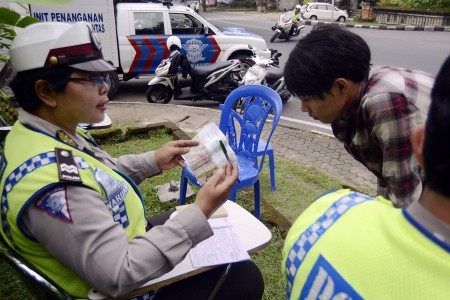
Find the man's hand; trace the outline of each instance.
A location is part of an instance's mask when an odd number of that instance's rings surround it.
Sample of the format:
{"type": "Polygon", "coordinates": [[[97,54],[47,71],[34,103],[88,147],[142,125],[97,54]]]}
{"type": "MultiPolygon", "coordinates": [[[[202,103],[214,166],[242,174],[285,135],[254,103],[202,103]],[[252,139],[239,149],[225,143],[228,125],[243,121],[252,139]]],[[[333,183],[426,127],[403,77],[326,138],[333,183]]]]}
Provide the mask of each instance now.
{"type": "Polygon", "coordinates": [[[190,140],[179,140],[177,141],[172,141],[167,143],[157,150],[155,152],[155,158],[157,165],[160,170],[167,170],[172,168],[178,165],[184,168],[186,166],[183,159],[182,159],[181,155],[188,153],[191,147],[196,146],[200,143],[198,141],[190,140]]]}
{"type": "Polygon", "coordinates": [[[196,205],[201,209],[207,218],[211,216],[215,210],[227,200],[233,186],[238,178],[238,166],[236,162],[232,165],[228,162],[227,165],[220,169],[216,171],[214,175],[210,178],[208,180],[199,191],[194,203],[196,205]]]}

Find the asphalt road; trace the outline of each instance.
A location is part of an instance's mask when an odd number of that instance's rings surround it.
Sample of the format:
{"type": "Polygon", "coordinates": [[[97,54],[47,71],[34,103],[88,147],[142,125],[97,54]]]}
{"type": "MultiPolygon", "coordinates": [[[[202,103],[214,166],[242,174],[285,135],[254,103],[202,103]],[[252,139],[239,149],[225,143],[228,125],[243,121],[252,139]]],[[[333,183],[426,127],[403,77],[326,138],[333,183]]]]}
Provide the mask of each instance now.
{"type": "MultiPolygon", "coordinates": [[[[435,75],[445,59],[450,53],[450,32],[410,31],[394,31],[367,29],[349,29],[365,39],[372,51],[372,63],[378,65],[387,65],[422,70],[435,75]]],[[[214,24],[221,27],[240,27],[262,36],[266,41],[268,47],[277,49],[282,55],[280,59],[281,65],[285,64],[290,52],[300,38],[309,32],[312,27],[307,25],[300,37],[288,41],[277,40],[274,44],[269,42],[273,32],[270,28],[276,21],[278,14],[274,13],[263,14],[259,13],[226,12],[214,13],[200,13],[214,24]]],[[[285,125],[296,128],[316,131],[330,135],[331,131],[329,126],[312,119],[305,113],[301,112],[300,103],[297,99],[292,98],[284,105],[281,122],[285,125]]],[[[146,102],[145,95],[149,78],[128,81],[121,84],[120,92],[114,101],[146,102]]],[[[200,101],[196,102],[176,100],[170,103],[218,109],[218,104],[213,101],[200,101]]]]}

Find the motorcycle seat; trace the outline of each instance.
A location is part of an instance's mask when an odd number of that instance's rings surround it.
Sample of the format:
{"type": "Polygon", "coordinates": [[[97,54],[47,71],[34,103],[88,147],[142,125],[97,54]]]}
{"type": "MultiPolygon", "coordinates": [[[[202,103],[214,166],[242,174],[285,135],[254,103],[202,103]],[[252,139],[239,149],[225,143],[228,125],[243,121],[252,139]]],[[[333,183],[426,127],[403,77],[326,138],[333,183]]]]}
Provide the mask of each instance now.
{"type": "Polygon", "coordinates": [[[266,77],[266,81],[270,83],[275,81],[282,77],[283,75],[284,68],[280,67],[281,68],[271,68],[267,73],[265,77],[266,77]]]}
{"type": "Polygon", "coordinates": [[[219,69],[221,69],[229,66],[233,63],[230,61],[227,61],[223,62],[217,62],[212,64],[201,66],[196,67],[191,69],[191,77],[206,77],[210,74],[219,69]]]}

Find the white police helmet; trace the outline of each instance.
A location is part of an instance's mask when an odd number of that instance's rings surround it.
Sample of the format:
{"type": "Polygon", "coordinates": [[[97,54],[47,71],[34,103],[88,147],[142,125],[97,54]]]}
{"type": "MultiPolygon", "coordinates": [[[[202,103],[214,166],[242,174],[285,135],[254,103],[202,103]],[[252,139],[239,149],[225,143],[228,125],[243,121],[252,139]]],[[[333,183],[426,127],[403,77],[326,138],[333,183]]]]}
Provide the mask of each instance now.
{"type": "Polygon", "coordinates": [[[295,7],[295,9],[301,10],[299,9],[301,9],[301,5],[299,4],[298,3],[295,7]]]}
{"type": "Polygon", "coordinates": [[[10,50],[10,56],[14,69],[18,72],[47,67],[62,66],[68,66],[80,70],[94,72],[104,72],[116,70],[116,69],[103,59],[100,42],[93,30],[92,26],[86,22],[81,22],[70,24],[55,22],[38,22],[30,25],[18,32],[11,45],[10,50]]]}
{"type": "Polygon", "coordinates": [[[174,45],[178,46],[179,49],[181,49],[181,40],[176,36],[171,36],[167,39],[166,44],[168,49],[170,50],[172,48],[170,47],[174,45]]]}

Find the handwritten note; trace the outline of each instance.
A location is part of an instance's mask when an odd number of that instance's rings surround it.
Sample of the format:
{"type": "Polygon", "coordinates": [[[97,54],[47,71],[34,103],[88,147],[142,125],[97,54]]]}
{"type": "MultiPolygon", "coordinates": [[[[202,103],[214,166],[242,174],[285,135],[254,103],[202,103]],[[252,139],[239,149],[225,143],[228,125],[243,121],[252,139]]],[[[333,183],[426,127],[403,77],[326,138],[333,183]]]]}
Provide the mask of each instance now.
{"type": "Polygon", "coordinates": [[[249,255],[239,240],[237,235],[232,227],[222,227],[220,228],[214,228],[214,235],[206,240],[198,244],[195,248],[191,249],[189,253],[192,264],[194,268],[204,267],[236,262],[250,259],[249,255]]]}

